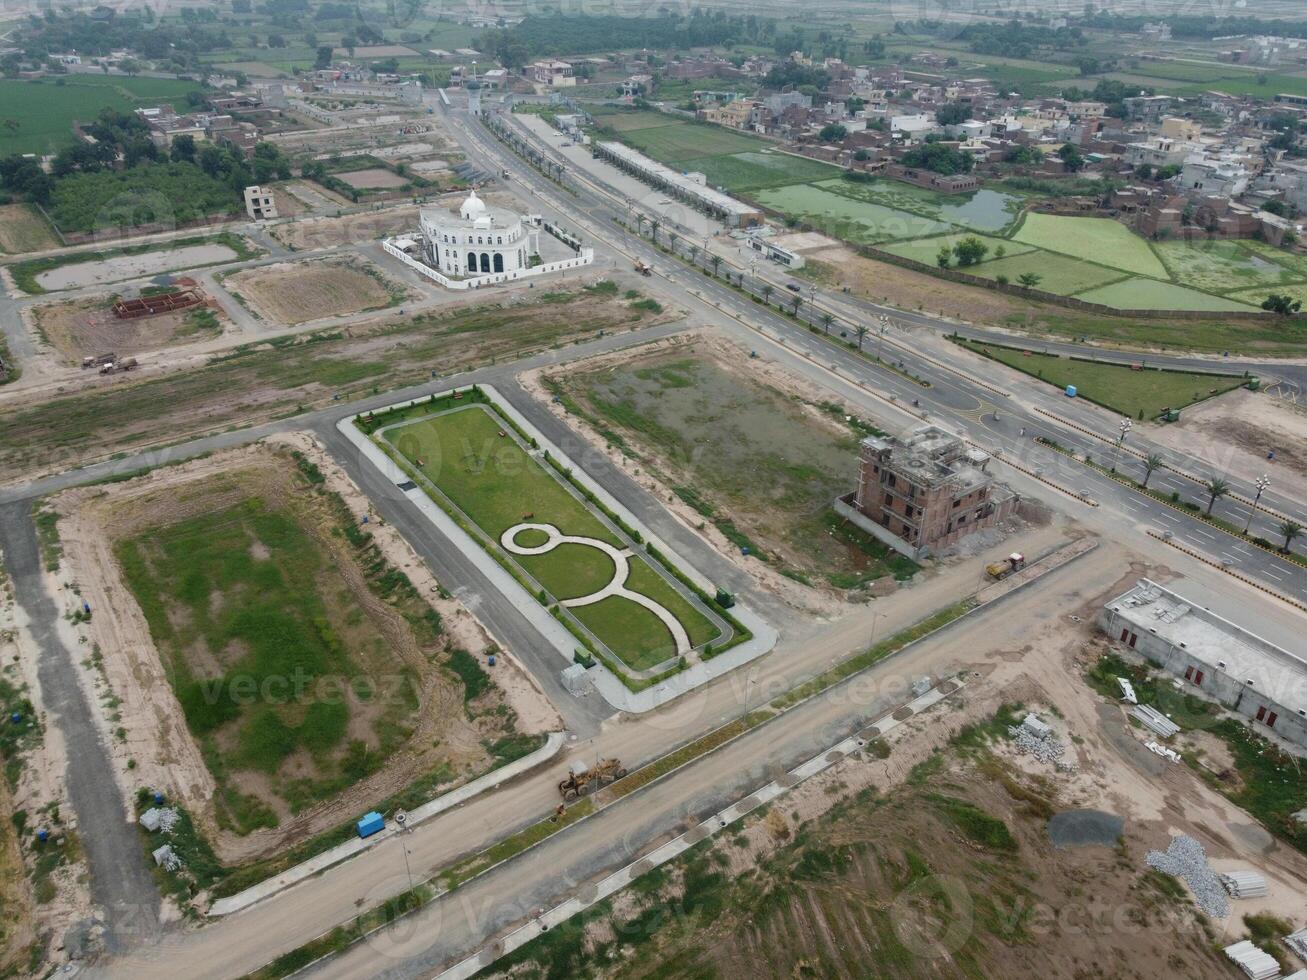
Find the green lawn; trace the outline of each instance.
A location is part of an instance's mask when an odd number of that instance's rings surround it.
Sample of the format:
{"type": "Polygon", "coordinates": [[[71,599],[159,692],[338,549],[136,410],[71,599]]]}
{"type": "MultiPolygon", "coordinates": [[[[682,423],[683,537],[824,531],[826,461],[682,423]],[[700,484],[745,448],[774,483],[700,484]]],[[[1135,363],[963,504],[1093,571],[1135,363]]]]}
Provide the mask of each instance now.
{"type": "Polygon", "coordinates": [[[172,104],[180,109],[186,107],[186,93],[202,90],[204,86],[198,82],[163,79],[91,75],[87,74],[29,81],[12,79],[0,79],[0,122],[0,157],[16,153],[51,154],[73,142],[72,125],[74,121],[91,122],[104,107],[127,112],[139,107],[164,103],[172,104]]]}
{"type": "Polygon", "coordinates": [[[1055,252],[1082,258],[1129,272],[1164,280],[1170,279],[1167,270],[1147,242],[1122,224],[1112,219],[1044,214],[1028,213],[1013,237],[1017,240],[1055,252]]]}
{"type": "Polygon", "coordinates": [[[1243,303],[1165,282],[1147,278],[1135,277],[1079,293],[1076,298],[1125,310],[1177,310],[1250,312],[1249,307],[1243,303]]]}
{"type": "MultiPolygon", "coordinates": [[[[489,406],[473,405],[428,416],[386,431],[384,439],[414,465],[474,524],[498,543],[504,531],[523,522],[555,525],[566,535],[596,538],[622,550],[635,548],[611,528],[543,464],[532,458],[512,435],[509,425],[489,406]]],[[[652,667],[676,655],[671,633],[653,613],[625,597],[611,596],[595,604],[571,609],[571,613],[628,666],[638,670],[652,667]]],[[[586,596],[601,589],[613,579],[613,561],[598,549],[570,542],[541,555],[504,555],[543,586],[551,603],[586,596]]],[[[662,604],[681,622],[695,646],[718,639],[719,631],[701,611],[669,584],[639,555],[632,556],[627,586],[662,604]]],[[[543,543],[540,533],[524,534],[518,543],[527,547],[543,543]]]]}
{"type": "Polygon", "coordinates": [[[1155,419],[1167,408],[1178,409],[1207,397],[1215,390],[1221,393],[1238,387],[1244,382],[1240,377],[1155,370],[1134,370],[1127,366],[1090,362],[1037,353],[1031,353],[969,341],[962,341],[961,345],[1044,381],[1060,389],[1073,384],[1080,395],[1131,418],[1155,419]]]}

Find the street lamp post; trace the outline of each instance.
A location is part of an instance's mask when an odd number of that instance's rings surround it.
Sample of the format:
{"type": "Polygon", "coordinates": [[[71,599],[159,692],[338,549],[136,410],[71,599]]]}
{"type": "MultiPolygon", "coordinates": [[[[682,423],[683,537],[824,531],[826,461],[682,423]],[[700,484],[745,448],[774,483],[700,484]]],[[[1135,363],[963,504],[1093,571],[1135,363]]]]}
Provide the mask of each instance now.
{"type": "Polygon", "coordinates": [[[883,345],[885,335],[889,326],[889,319],[888,315],[882,314],[879,318],[880,323],[877,352],[877,359],[878,363],[882,361],[883,345]]]}
{"type": "Polygon", "coordinates": [[[1246,536],[1249,532],[1252,519],[1257,509],[1260,498],[1266,489],[1269,488],[1270,482],[1268,475],[1262,474],[1256,481],[1256,494],[1252,506],[1249,511],[1244,531],[1246,536]]]}
{"type": "Polygon", "coordinates": [[[1119,435],[1114,453],[1112,470],[1115,471],[1117,462],[1119,457],[1119,452],[1126,438],[1132,429],[1133,422],[1127,418],[1122,418],[1119,424],[1119,435]]]}

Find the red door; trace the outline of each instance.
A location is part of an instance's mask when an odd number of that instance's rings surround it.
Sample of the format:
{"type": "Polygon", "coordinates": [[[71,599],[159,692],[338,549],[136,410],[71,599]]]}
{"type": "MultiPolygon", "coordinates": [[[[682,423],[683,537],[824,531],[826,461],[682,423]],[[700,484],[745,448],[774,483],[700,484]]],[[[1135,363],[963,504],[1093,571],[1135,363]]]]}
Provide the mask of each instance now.
{"type": "Polygon", "coordinates": [[[1203,681],[1204,675],[1203,671],[1199,670],[1195,672],[1194,681],[1195,686],[1201,686],[1203,681]]]}
{"type": "Polygon", "coordinates": [[[1184,673],[1185,680],[1192,681],[1193,679],[1194,669],[1192,665],[1186,667],[1185,674],[1184,673]]]}
{"type": "Polygon", "coordinates": [[[1256,720],[1260,722],[1264,722],[1266,716],[1267,710],[1265,706],[1260,706],[1256,714],[1256,720]]]}
{"type": "Polygon", "coordinates": [[[1126,642],[1129,634],[1129,629],[1123,629],[1121,633],[1120,640],[1122,642],[1126,642]]]}
{"type": "Polygon", "coordinates": [[[1267,727],[1273,727],[1277,719],[1277,712],[1271,711],[1267,713],[1266,723],[1267,727]]]}
{"type": "Polygon", "coordinates": [[[1137,639],[1137,634],[1131,632],[1129,640],[1129,646],[1134,649],[1137,639]]]}

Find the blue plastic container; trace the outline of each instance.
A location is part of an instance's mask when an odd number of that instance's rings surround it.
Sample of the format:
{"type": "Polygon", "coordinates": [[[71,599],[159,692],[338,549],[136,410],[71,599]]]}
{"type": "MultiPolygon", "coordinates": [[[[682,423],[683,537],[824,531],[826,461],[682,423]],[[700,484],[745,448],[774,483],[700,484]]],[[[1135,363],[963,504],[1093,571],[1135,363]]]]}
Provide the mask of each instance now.
{"type": "Polygon", "coordinates": [[[357,833],[360,838],[366,838],[382,830],[385,825],[382,815],[374,811],[367,814],[357,822],[357,833]]]}
{"type": "Polygon", "coordinates": [[[1066,397],[1073,398],[1077,397],[1078,392],[1076,386],[1072,385],[1067,385],[1065,391],[1066,397]]]}

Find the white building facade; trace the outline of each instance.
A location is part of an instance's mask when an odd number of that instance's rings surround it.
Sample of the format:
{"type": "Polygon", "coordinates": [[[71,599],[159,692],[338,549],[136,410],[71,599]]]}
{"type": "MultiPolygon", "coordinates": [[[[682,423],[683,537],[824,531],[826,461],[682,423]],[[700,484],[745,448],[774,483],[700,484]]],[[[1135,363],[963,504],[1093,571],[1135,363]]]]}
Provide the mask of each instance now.
{"type": "Polygon", "coordinates": [[[428,264],[450,277],[473,277],[490,274],[519,273],[531,268],[532,259],[539,255],[539,231],[525,223],[521,216],[506,209],[488,206],[473,192],[462,204],[458,214],[436,209],[423,209],[419,217],[428,264]]]}

